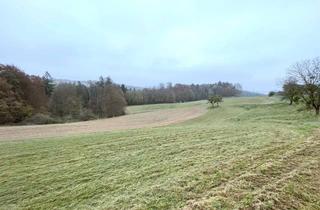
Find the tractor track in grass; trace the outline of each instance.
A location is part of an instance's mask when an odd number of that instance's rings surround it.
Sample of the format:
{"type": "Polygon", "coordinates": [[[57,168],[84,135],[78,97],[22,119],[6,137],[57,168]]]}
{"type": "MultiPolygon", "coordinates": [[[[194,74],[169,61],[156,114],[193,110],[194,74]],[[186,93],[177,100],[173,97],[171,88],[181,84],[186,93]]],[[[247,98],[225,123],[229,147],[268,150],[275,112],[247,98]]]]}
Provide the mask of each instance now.
{"type": "MultiPolygon", "coordinates": [[[[263,162],[260,162],[258,156],[254,157],[252,162],[246,160],[246,169],[230,179],[226,179],[225,181],[208,191],[197,200],[189,200],[182,210],[197,209],[209,209],[212,203],[220,202],[224,199],[229,199],[237,202],[235,209],[301,209],[303,203],[309,202],[310,209],[318,209],[319,202],[310,196],[305,196],[305,191],[314,191],[314,197],[319,196],[320,176],[319,170],[320,162],[319,154],[320,150],[320,130],[316,130],[313,135],[306,139],[290,146],[290,150],[285,150],[290,145],[283,145],[260,153],[263,162]],[[302,192],[302,195],[293,199],[294,193],[298,194],[302,192]],[[318,208],[311,208],[311,206],[317,206],[318,208]],[[309,186],[306,190],[304,185],[309,186]],[[272,208],[267,206],[273,204],[272,208]]],[[[240,162],[248,158],[246,155],[236,160],[240,162]]],[[[220,170],[231,170],[226,168],[220,170]]]]}
{"type": "Polygon", "coordinates": [[[206,109],[201,106],[193,106],[195,107],[181,108],[167,109],[141,113],[125,115],[119,117],[95,120],[90,121],[69,123],[61,124],[39,125],[17,126],[6,126],[0,127],[0,141],[22,140],[38,138],[58,137],[71,135],[86,134],[99,132],[116,131],[132,129],[156,127],[179,123],[198,117],[205,113],[206,109]]]}

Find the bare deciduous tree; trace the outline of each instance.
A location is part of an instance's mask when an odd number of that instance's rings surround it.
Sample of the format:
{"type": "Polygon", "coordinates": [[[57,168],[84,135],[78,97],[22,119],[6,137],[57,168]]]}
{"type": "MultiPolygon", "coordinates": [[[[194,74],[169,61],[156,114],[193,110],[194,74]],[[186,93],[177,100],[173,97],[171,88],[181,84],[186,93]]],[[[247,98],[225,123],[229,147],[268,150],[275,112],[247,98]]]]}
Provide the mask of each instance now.
{"type": "Polygon", "coordinates": [[[299,62],[291,66],[288,72],[289,77],[296,79],[298,83],[302,85],[302,92],[301,96],[302,98],[305,102],[307,106],[312,107],[315,111],[318,116],[320,112],[320,59],[318,56],[317,58],[305,60],[301,62],[299,62]]]}

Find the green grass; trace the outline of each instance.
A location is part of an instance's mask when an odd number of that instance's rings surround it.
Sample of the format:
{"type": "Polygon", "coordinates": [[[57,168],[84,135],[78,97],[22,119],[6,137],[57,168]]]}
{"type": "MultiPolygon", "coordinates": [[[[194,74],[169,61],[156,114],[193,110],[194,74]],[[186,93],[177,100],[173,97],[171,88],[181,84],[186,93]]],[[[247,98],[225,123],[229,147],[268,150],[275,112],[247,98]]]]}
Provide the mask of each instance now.
{"type": "Polygon", "coordinates": [[[195,102],[179,103],[168,103],[158,104],[142,105],[138,105],[128,106],[127,109],[127,113],[129,114],[133,114],[140,113],[149,112],[166,109],[185,108],[191,107],[194,106],[203,106],[207,103],[204,101],[193,101],[195,102]]]}
{"type": "MultiPolygon", "coordinates": [[[[227,98],[220,108],[210,110],[203,116],[183,123],[164,127],[98,134],[74,137],[0,143],[0,209],[177,209],[181,208],[190,209],[249,209],[260,207],[264,209],[320,209],[320,135],[313,130],[320,127],[320,120],[311,113],[303,111],[297,111],[299,107],[289,106],[275,98],[259,97],[255,98],[227,98]]],[[[176,108],[195,105],[208,106],[205,101],[192,103],[138,106],[129,108],[134,113],[165,108],[176,108]]]]}

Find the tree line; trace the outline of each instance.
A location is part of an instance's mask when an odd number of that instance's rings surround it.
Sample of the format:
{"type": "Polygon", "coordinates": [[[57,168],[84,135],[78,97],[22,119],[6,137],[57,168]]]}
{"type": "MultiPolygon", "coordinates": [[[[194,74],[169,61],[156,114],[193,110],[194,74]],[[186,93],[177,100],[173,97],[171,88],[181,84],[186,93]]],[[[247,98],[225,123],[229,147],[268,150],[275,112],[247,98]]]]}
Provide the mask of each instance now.
{"type": "Polygon", "coordinates": [[[224,97],[235,96],[241,94],[241,86],[238,84],[234,84],[226,82],[220,82],[212,84],[191,84],[193,85],[177,84],[173,85],[170,83],[154,88],[146,88],[142,89],[132,88],[128,88],[125,84],[119,85],[114,83],[109,76],[106,78],[100,77],[98,81],[84,82],[68,82],[56,83],[47,71],[42,77],[27,74],[15,66],[11,65],[0,65],[0,124],[16,123],[35,124],[41,124],[73,121],[86,120],[124,115],[126,106],[131,105],[184,102],[207,99],[212,95],[219,95],[224,97]]]}
{"type": "Polygon", "coordinates": [[[213,84],[193,84],[189,85],[183,84],[178,84],[172,85],[170,82],[166,85],[161,84],[159,88],[151,88],[137,89],[133,88],[129,89],[122,85],[122,88],[126,98],[128,105],[154,104],[161,103],[171,103],[192,101],[201,100],[207,100],[209,96],[218,95],[222,97],[226,97],[239,96],[242,88],[240,84],[234,84],[227,82],[218,82],[213,84]]]}
{"type": "Polygon", "coordinates": [[[311,110],[312,108],[318,116],[320,113],[320,58],[316,56],[316,58],[304,60],[296,63],[289,67],[285,81],[283,85],[283,89],[280,94],[289,101],[290,106],[294,103],[301,103],[305,104],[306,108],[311,110]]]}
{"type": "Polygon", "coordinates": [[[99,117],[111,117],[125,114],[126,101],[124,95],[120,86],[113,83],[111,79],[100,77],[99,81],[90,83],[88,86],[81,83],[65,83],[55,84],[49,73],[47,73],[42,77],[29,75],[14,66],[8,65],[0,65],[0,124],[25,122],[30,123],[50,123],[70,121],[81,120],[87,120],[99,117]]]}

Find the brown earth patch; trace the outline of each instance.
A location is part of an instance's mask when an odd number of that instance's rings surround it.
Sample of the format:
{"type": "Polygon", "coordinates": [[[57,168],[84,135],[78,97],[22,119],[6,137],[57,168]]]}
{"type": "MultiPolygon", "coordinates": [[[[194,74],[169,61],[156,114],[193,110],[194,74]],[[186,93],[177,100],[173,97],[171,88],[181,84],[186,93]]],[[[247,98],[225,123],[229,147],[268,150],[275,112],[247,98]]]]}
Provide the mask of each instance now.
{"type": "Polygon", "coordinates": [[[173,109],[169,109],[150,112],[128,115],[112,118],[81,122],[61,124],[41,125],[19,126],[8,126],[0,127],[0,141],[13,140],[19,140],[39,138],[56,137],[80,134],[86,134],[90,133],[112,131],[142,128],[146,128],[162,126],[181,122],[198,117],[206,112],[205,107],[197,107],[173,109]]]}

